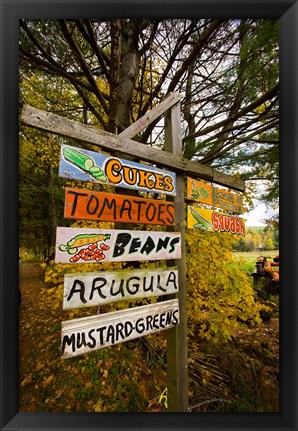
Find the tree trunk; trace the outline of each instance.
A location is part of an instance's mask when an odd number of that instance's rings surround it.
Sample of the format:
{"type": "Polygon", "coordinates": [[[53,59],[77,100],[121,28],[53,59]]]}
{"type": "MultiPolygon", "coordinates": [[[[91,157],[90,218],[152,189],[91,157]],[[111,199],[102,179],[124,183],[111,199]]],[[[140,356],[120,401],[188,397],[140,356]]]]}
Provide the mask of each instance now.
{"type": "Polygon", "coordinates": [[[119,124],[118,133],[119,133],[126,129],[130,124],[131,102],[136,79],[139,71],[140,55],[138,51],[138,39],[139,31],[134,22],[129,22],[122,20],[123,24],[121,34],[121,60],[120,79],[118,95],[118,126],[119,124]]]}
{"type": "MultiPolygon", "coordinates": [[[[112,88],[115,99],[111,98],[115,105],[115,109],[110,110],[113,115],[117,114],[116,118],[110,118],[110,124],[112,121],[117,124],[115,133],[120,133],[130,125],[131,102],[136,80],[139,70],[140,56],[138,50],[138,39],[139,31],[134,22],[126,20],[118,20],[112,23],[112,30],[114,37],[114,49],[111,64],[113,64],[113,74],[111,68],[111,77],[118,79],[117,85],[111,81],[111,96],[112,94],[112,88]],[[119,35],[121,39],[121,46],[119,46],[119,35]]],[[[130,189],[124,189],[116,187],[115,192],[118,194],[124,194],[132,196],[137,196],[137,191],[130,189]]],[[[123,223],[119,222],[114,224],[116,229],[128,230],[133,229],[136,225],[129,223],[123,223]]],[[[139,267],[140,263],[138,262],[129,262],[129,266],[139,267]]],[[[126,155],[124,159],[133,160],[134,158],[126,155]]],[[[120,154],[114,154],[119,157],[124,157],[120,154]]]]}
{"type": "Polygon", "coordinates": [[[184,157],[191,160],[196,151],[196,140],[193,136],[195,135],[196,127],[194,115],[191,113],[192,99],[192,95],[193,73],[193,64],[189,67],[186,85],[186,99],[183,112],[186,121],[188,126],[188,133],[191,137],[189,140],[185,141],[184,150],[184,157]]]}
{"type": "Polygon", "coordinates": [[[117,19],[111,21],[111,55],[110,82],[110,91],[109,110],[109,114],[108,131],[112,133],[117,134],[119,121],[118,120],[118,102],[119,82],[120,78],[121,56],[121,20],[117,19]]]}

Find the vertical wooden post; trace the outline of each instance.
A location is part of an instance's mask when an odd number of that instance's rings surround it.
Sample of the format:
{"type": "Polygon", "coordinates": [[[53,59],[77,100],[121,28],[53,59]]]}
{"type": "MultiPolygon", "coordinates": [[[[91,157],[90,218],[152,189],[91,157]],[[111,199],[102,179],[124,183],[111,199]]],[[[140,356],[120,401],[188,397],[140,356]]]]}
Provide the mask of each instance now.
{"type": "MultiPolygon", "coordinates": [[[[187,326],[186,303],[186,261],[185,238],[185,223],[184,200],[184,180],[183,175],[177,173],[176,177],[177,193],[174,199],[175,209],[175,231],[181,232],[181,239],[182,257],[174,263],[178,267],[179,287],[179,292],[177,296],[179,303],[180,322],[178,326],[171,328],[167,331],[167,386],[168,410],[171,412],[188,412],[188,376],[187,353],[187,326]]],[[[165,150],[181,157],[182,155],[181,118],[179,102],[167,111],[165,115],[165,150]]]]}

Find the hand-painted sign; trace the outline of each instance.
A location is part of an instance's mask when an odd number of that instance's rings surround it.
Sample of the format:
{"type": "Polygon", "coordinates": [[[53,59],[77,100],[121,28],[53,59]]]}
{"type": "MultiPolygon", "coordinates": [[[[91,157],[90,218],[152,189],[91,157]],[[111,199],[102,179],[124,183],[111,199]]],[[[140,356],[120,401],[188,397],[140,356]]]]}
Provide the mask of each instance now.
{"type": "Polygon", "coordinates": [[[152,167],[147,165],[121,159],[103,154],[69,146],[62,144],[61,149],[59,175],[65,178],[107,184],[111,184],[116,186],[149,192],[162,193],[172,195],[176,195],[176,175],[175,173],[152,167]]]}
{"type": "Polygon", "coordinates": [[[203,231],[222,232],[229,232],[234,234],[245,235],[245,220],[236,216],[225,215],[209,209],[204,209],[197,207],[188,206],[187,221],[187,227],[203,231]]]}
{"type": "Polygon", "coordinates": [[[181,257],[181,234],[175,232],[112,230],[106,230],[86,228],[67,228],[57,227],[55,255],[55,263],[76,263],[108,261],[125,261],[148,260],[177,259],[181,257]]]}
{"type": "Polygon", "coordinates": [[[61,343],[62,359],[68,358],[93,351],[108,346],[117,344],[163,330],[179,324],[179,307],[177,299],[162,302],[109,313],[76,319],[62,322],[61,343]]]}
{"type": "Polygon", "coordinates": [[[210,183],[203,181],[198,180],[187,177],[186,190],[186,197],[191,200],[222,208],[224,210],[231,211],[237,213],[243,213],[244,210],[243,197],[240,193],[233,193],[227,190],[215,187],[210,183]]]}
{"type": "Polygon", "coordinates": [[[66,187],[65,194],[65,198],[64,217],[68,219],[79,219],[105,221],[122,222],[167,225],[174,225],[174,203],[157,199],[147,199],[139,197],[135,197],[94,191],[70,188],[66,187]]]}
{"type": "Polygon", "coordinates": [[[79,308],[102,305],[103,304],[126,300],[134,300],[143,298],[173,294],[178,292],[178,272],[176,267],[169,269],[160,269],[154,270],[150,269],[136,270],[126,270],[114,272],[107,272],[105,271],[93,273],[74,273],[65,274],[64,281],[64,294],[63,309],[79,308]]]}

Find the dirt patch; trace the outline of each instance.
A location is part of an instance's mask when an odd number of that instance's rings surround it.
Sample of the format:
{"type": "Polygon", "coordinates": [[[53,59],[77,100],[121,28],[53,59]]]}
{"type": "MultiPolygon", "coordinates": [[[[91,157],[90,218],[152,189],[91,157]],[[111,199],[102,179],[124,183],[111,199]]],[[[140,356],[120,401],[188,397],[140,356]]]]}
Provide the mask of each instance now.
{"type": "Polygon", "coordinates": [[[36,305],[40,300],[40,290],[43,285],[42,275],[43,273],[39,264],[33,263],[21,263],[19,267],[20,275],[20,281],[21,299],[19,311],[19,326],[20,330],[19,347],[20,354],[19,359],[20,373],[21,377],[28,369],[28,365],[30,368],[30,358],[32,358],[32,353],[34,349],[34,337],[32,337],[32,326],[36,326],[36,315],[31,311],[36,309],[36,305]]]}
{"type": "Polygon", "coordinates": [[[279,318],[271,318],[256,328],[237,329],[232,338],[231,342],[218,346],[207,347],[200,344],[191,346],[189,354],[190,400],[190,409],[194,412],[279,412],[279,318]]]}

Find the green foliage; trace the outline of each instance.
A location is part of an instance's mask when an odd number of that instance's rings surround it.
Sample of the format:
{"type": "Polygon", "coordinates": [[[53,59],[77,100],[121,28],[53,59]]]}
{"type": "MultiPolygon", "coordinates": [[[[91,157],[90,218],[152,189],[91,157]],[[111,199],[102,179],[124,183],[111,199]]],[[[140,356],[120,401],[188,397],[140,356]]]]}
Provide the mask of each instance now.
{"type": "Polygon", "coordinates": [[[233,260],[232,249],[235,239],[231,234],[203,233],[188,230],[187,235],[187,283],[189,332],[192,337],[201,337],[216,343],[230,339],[234,329],[242,324],[255,325],[261,323],[260,310],[264,307],[256,301],[256,296],[251,284],[249,276],[243,271],[238,266],[233,260]]]}
{"type": "Polygon", "coordinates": [[[245,237],[237,240],[234,245],[234,250],[244,252],[249,252],[259,250],[278,250],[279,246],[279,233],[278,228],[270,227],[261,227],[257,226],[255,227],[250,227],[247,229],[245,237]]]}
{"type": "MultiPolygon", "coordinates": [[[[196,23],[186,20],[120,20],[122,51],[129,45],[130,55],[135,54],[139,60],[131,75],[125,68],[124,60],[125,52],[113,51],[113,23],[108,21],[68,20],[20,20],[20,97],[23,102],[109,131],[112,125],[124,127],[123,119],[136,120],[161,101],[169,86],[175,83],[171,90],[186,94],[187,105],[182,104],[182,123],[187,118],[187,106],[192,106],[192,120],[195,125],[194,131],[183,125],[185,152],[189,138],[193,142],[197,133],[200,141],[195,144],[197,160],[210,164],[216,169],[216,165],[235,174],[235,170],[247,179],[253,176],[270,178],[265,198],[276,203],[278,195],[278,183],[270,177],[278,175],[278,132],[276,122],[278,108],[275,93],[264,102],[256,102],[278,82],[278,20],[228,20],[217,27],[204,44],[199,38],[215,23],[201,20],[196,23]],[[197,74],[188,97],[184,75],[177,79],[179,72],[189,63],[190,55],[197,74]],[[219,116],[234,119],[224,127],[220,125],[209,135],[210,120],[217,123],[217,113],[223,113],[219,116]],[[242,118],[238,111],[252,102],[255,108],[242,118]],[[202,43],[202,49],[192,56],[190,47],[195,46],[197,41],[202,43]],[[129,87],[127,80],[133,85],[126,99],[118,93],[129,87]],[[247,145],[249,131],[260,128],[262,132],[254,135],[247,145]],[[241,166],[250,167],[248,175],[243,174],[241,166]],[[210,159],[204,160],[205,153],[212,149],[210,159]],[[168,46],[168,53],[164,53],[164,45],[168,46]],[[120,115],[119,108],[127,111],[120,115]]],[[[53,225],[59,225],[62,218],[63,200],[62,180],[57,177],[58,158],[61,139],[23,127],[20,134],[20,219],[21,245],[50,257],[53,247],[53,225]]],[[[148,143],[152,123],[138,139],[148,143]]],[[[161,145],[162,131],[154,144],[161,145]]]]}
{"type": "Polygon", "coordinates": [[[19,217],[20,239],[20,246],[32,251],[37,257],[43,258],[48,256],[50,248],[54,245],[51,242],[51,225],[60,223],[63,217],[63,207],[64,191],[62,187],[62,181],[57,174],[59,159],[59,140],[53,137],[47,137],[41,132],[28,130],[20,135],[19,160],[19,217]]]}
{"type": "Polygon", "coordinates": [[[246,21],[242,21],[242,31],[243,33],[241,45],[241,60],[239,66],[241,75],[244,75],[248,83],[247,93],[252,101],[260,88],[268,90],[278,81],[278,53],[279,25],[278,20],[265,20],[260,20],[249,23],[246,21]],[[268,42],[270,39],[270,45],[268,42]]]}
{"type": "MultiPolygon", "coordinates": [[[[255,176],[269,178],[273,185],[270,189],[270,193],[278,189],[278,182],[272,178],[278,171],[278,99],[279,49],[279,21],[270,19],[190,20],[185,19],[167,20],[130,19],[108,20],[82,20],[20,19],[20,47],[21,99],[27,103],[111,131],[128,127],[127,121],[135,121],[159,103],[168,92],[177,91],[184,95],[182,103],[183,136],[185,155],[190,158],[194,156],[202,163],[217,165],[234,173],[242,166],[241,174],[248,178],[255,176]]],[[[151,124],[139,138],[142,142],[163,145],[163,132],[149,135],[155,124],[151,124]]]]}
{"type": "MultiPolygon", "coordinates": [[[[254,176],[269,178],[278,173],[278,130],[275,121],[277,110],[277,92],[266,99],[267,103],[255,103],[256,109],[241,117],[239,110],[258,100],[275,85],[278,79],[278,21],[262,20],[250,21],[241,27],[237,21],[226,22],[221,29],[205,40],[210,40],[191,61],[196,66],[197,78],[192,89],[191,107],[203,117],[193,117],[200,130],[194,130],[194,136],[202,134],[202,141],[196,143],[193,137],[191,142],[199,160],[212,150],[208,164],[216,161],[221,168],[240,171],[242,165],[251,168],[246,178],[254,176]],[[239,116],[223,127],[219,124],[209,136],[210,117],[216,123],[215,112],[232,119],[238,105],[239,116]],[[244,29],[239,50],[238,33],[244,29]],[[249,129],[252,137],[247,146],[249,129]],[[236,60],[230,61],[229,51],[236,60]],[[253,129],[264,131],[253,134],[253,129]],[[228,47],[224,54],[223,47],[228,47]]],[[[63,291],[63,277],[66,272],[115,271],[122,269],[123,263],[57,265],[52,261],[43,265],[45,282],[37,302],[34,319],[25,325],[36,350],[32,358],[30,373],[21,381],[22,401],[30,393],[32,407],[26,411],[144,411],[163,391],[166,384],[164,370],[159,374],[148,366],[137,342],[128,343],[99,351],[61,363],[59,351],[60,326],[63,291]],[[47,356],[47,364],[38,357],[39,352],[47,356]]],[[[22,101],[38,108],[44,109],[108,130],[112,121],[123,126],[120,116],[113,118],[108,117],[113,110],[111,88],[115,83],[111,74],[113,66],[121,59],[111,56],[110,22],[67,21],[34,20],[21,22],[21,71],[20,94],[22,101]],[[80,50],[75,56],[68,41],[71,37],[80,50]],[[96,51],[88,41],[93,30],[96,38],[96,51]],[[88,70],[87,76],[81,68],[82,62],[88,70]]],[[[248,274],[233,258],[231,248],[246,245],[251,250],[263,241],[268,248],[277,242],[279,236],[252,231],[237,243],[232,235],[187,231],[187,284],[189,337],[193,339],[203,339],[215,344],[229,340],[235,329],[242,325],[258,325],[266,315],[266,307],[258,303],[248,274]]],[[[61,139],[23,128],[20,135],[20,245],[39,254],[46,249],[48,258],[53,245],[50,229],[57,225],[67,225],[71,222],[63,220],[64,184],[72,185],[59,178],[57,172],[61,139]],[[49,212],[54,207],[56,214],[49,219],[49,212]]],[[[167,86],[179,81],[171,90],[185,92],[185,82],[175,74],[190,62],[189,54],[197,44],[191,41],[199,40],[199,34],[182,44],[182,21],[178,20],[179,26],[163,21],[150,23],[151,33],[136,22],[129,27],[139,32],[127,31],[126,38],[132,34],[139,39],[140,53],[140,70],[132,76],[122,69],[118,89],[123,88],[126,79],[134,81],[134,90],[128,102],[119,104],[119,97],[113,100],[117,107],[124,106],[129,110],[130,118],[136,120],[158,103],[167,86]],[[168,48],[168,54],[160,44],[160,40],[168,48]]],[[[63,320],[82,317],[82,310],[63,311],[63,320]]],[[[273,180],[271,184],[267,199],[275,201],[278,194],[277,182],[273,180]]],[[[152,269],[164,265],[164,262],[141,262],[140,267],[152,269]]],[[[202,35],[209,24],[202,21],[198,27],[189,21],[189,30],[201,27],[202,35]]],[[[89,222],[79,221],[72,226],[91,226],[89,222]]],[[[142,226],[138,229],[158,230],[162,228],[142,226]]],[[[95,314],[92,307],[83,314],[95,314]]],[[[146,132],[143,137],[144,142],[150,141],[146,132]]],[[[250,406],[244,405],[242,410],[249,410],[250,406]]],[[[114,307],[128,307],[123,303],[114,307]]],[[[84,187],[93,187],[85,183],[84,187]]]]}

